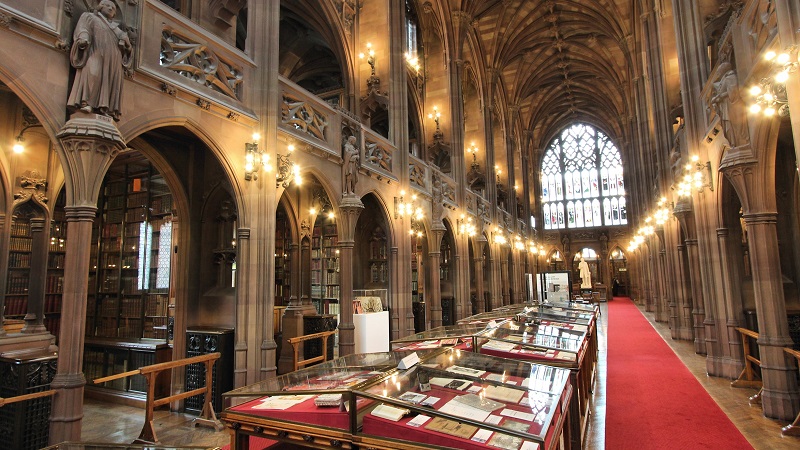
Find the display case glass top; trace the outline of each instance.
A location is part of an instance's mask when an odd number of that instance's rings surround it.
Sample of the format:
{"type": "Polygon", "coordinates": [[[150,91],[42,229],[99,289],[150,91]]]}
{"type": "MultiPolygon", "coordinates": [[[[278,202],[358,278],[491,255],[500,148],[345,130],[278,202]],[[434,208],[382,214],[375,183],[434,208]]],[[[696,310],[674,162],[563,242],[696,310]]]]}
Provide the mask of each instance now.
{"type": "Polygon", "coordinates": [[[391,342],[391,346],[393,350],[402,350],[411,351],[451,346],[462,349],[468,349],[472,347],[473,343],[473,339],[476,334],[484,330],[484,325],[462,324],[464,325],[451,325],[438,327],[398,339],[391,342]]]}
{"type": "Polygon", "coordinates": [[[563,363],[571,367],[576,365],[580,357],[579,353],[587,343],[587,336],[586,331],[580,331],[553,325],[541,324],[529,325],[522,322],[506,321],[493,328],[488,328],[476,336],[476,346],[481,353],[491,354],[495,356],[541,360],[549,364],[563,363]]]}
{"type": "Polygon", "coordinates": [[[400,441],[411,445],[475,449],[499,448],[520,449],[559,448],[573,393],[569,369],[488,356],[452,347],[418,352],[399,352],[352,355],[228,392],[224,395],[235,402],[244,397],[245,402],[226,409],[221,416],[233,431],[234,441],[259,436],[292,442],[294,434],[310,443],[334,439],[387,448],[400,441]],[[416,360],[406,365],[398,366],[403,357],[416,360]]]}

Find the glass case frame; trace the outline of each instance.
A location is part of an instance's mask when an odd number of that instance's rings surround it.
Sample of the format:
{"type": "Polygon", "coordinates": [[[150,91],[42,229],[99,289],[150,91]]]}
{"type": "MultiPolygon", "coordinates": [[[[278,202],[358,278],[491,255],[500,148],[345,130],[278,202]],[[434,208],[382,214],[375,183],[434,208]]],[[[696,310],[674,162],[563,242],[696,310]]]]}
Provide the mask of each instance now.
{"type": "Polygon", "coordinates": [[[351,355],[231,391],[224,395],[229,402],[243,402],[227,408],[220,415],[232,434],[232,449],[248,449],[250,437],[273,439],[314,447],[435,448],[458,448],[481,449],[495,448],[548,449],[574,448],[574,390],[569,370],[545,365],[493,357],[453,348],[444,348],[418,352],[398,352],[351,355]],[[401,359],[415,354],[420,362],[405,370],[397,368],[401,359]],[[324,425],[313,415],[321,409],[332,410],[324,425]],[[488,423],[471,414],[478,410],[493,418],[488,423]],[[317,381],[330,381],[339,375],[341,384],[322,384],[317,381]],[[330,409],[321,406],[333,397],[330,409]],[[347,371],[359,372],[363,378],[357,378],[347,371]],[[260,404],[276,409],[254,409],[260,404]],[[428,404],[418,401],[423,397],[431,400],[428,404]],[[425,423],[414,426],[414,420],[425,423]]]}

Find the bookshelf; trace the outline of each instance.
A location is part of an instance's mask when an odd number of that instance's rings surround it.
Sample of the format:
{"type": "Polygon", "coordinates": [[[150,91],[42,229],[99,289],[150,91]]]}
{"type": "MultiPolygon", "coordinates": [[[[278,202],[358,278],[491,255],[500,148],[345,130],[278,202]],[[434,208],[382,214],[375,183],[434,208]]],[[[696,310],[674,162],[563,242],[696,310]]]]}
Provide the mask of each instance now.
{"type": "Polygon", "coordinates": [[[414,324],[415,332],[421,332],[425,330],[425,312],[424,289],[424,277],[419,276],[422,272],[422,238],[416,235],[412,235],[411,238],[411,283],[412,305],[412,311],[414,315],[414,324]]]}
{"type": "Polygon", "coordinates": [[[311,299],[319,314],[339,314],[340,282],[339,252],[338,245],[338,235],[336,225],[332,219],[319,219],[315,225],[312,236],[311,281],[311,299]],[[320,225],[320,221],[326,222],[320,225]]]}
{"type": "Polygon", "coordinates": [[[167,341],[169,320],[173,308],[169,294],[172,239],[172,197],[164,179],[145,159],[140,156],[116,162],[109,171],[104,182],[93,233],[94,254],[90,271],[89,302],[86,336],[103,338],[148,339],[167,341]]]}
{"type": "Polygon", "coordinates": [[[378,226],[373,230],[370,241],[369,267],[370,272],[368,285],[371,287],[386,287],[388,282],[388,273],[387,254],[388,250],[386,233],[382,227],[378,226]]]}
{"type": "Polygon", "coordinates": [[[289,222],[283,209],[279,208],[276,217],[275,259],[275,306],[285,306],[289,304],[291,293],[291,255],[290,251],[291,239],[291,233],[289,227],[289,222]]]}
{"type": "Polygon", "coordinates": [[[11,223],[6,287],[5,296],[5,317],[11,319],[23,319],[27,312],[28,294],[30,279],[32,240],[30,219],[37,214],[28,204],[24,203],[16,208],[13,214],[11,223]]]}
{"type": "Polygon", "coordinates": [[[64,276],[65,256],[67,233],[67,227],[64,207],[66,203],[66,191],[62,189],[56,201],[50,224],[47,263],[47,273],[45,281],[44,323],[47,330],[58,339],[60,330],[60,324],[64,276]]]}

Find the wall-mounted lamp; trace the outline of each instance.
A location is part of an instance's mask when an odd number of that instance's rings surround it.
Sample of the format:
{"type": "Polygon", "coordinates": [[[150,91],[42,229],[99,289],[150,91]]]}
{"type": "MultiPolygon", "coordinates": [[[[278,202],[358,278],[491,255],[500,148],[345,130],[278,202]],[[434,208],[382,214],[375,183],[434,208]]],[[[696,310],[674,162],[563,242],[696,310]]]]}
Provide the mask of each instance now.
{"type": "Polygon", "coordinates": [[[412,193],[411,201],[406,202],[405,197],[406,192],[402,189],[399,197],[394,197],[395,209],[395,219],[400,219],[404,217],[410,217],[414,220],[420,221],[425,217],[421,207],[416,205],[417,195],[412,193]]]}
{"type": "MultiPolygon", "coordinates": [[[[23,111],[23,115],[24,119],[23,123],[23,127],[19,133],[15,138],[15,141],[12,149],[14,153],[19,154],[23,153],[25,151],[25,147],[23,143],[25,141],[24,137],[24,133],[29,129],[35,127],[41,127],[42,125],[34,115],[28,111],[28,115],[25,111],[23,111]]],[[[27,110],[27,108],[22,109],[27,110]]]]}
{"type": "Polygon", "coordinates": [[[661,226],[669,220],[670,214],[671,205],[667,201],[666,197],[661,197],[657,204],[657,209],[653,216],[656,225],[661,226]]]}
{"type": "Polygon", "coordinates": [[[359,53],[359,59],[366,59],[371,68],[371,76],[376,76],[375,63],[375,53],[370,42],[366,43],[366,53],[359,53]]]}
{"type": "Polygon", "coordinates": [[[500,185],[501,183],[501,179],[500,179],[502,172],[502,170],[499,165],[495,165],[494,168],[495,168],[496,178],[496,184],[500,185]]]}
{"type": "Polygon", "coordinates": [[[252,136],[252,142],[245,143],[245,179],[249,181],[252,180],[257,180],[257,174],[262,168],[266,172],[270,172],[272,168],[269,162],[269,156],[266,152],[259,148],[258,142],[260,139],[260,134],[256,132],[252,136]]]}
{"type": "Polygon", "coordinates": [[[440,129],[440,122],[441,114],[439,111],[437,106],[433,106],[433,113],[428,113],[428,118],[434,120],[436,126],[436,130],[439,131],[440,129]]]}
{"type": "Polygon", "coordinates": [[[302,180],[299,166],[291,161],[291,155],[294,150],[294,146],[289,144],[287,155],[277,154],[277,161],[276,187],[288,188],[293,181],[297,185],[302,185],[302,180]]]}
{"type": "Polygon", "coordinates": [[[472,217],[465,214],[461,214],[460,218],[457,219],[457,227],[459,234],[464,235],[471,237],[476,236],[477,230],[472,217]]]}
{"type": "Polygon", "coordinates": [[[762,113],[769,118],[777,113],[781,117],[789,116],[789,109],[786,88],[786,84],[791,74],[798,70],[798,62],[796,56],[797,46],[792,46],[779,54],[773,51],[768,51],[763,58],[772,64],[768,75],[760,80],[758,85],[753,85],[749,91],[755,102],[749,108],[750,112],[755,114],[762,113]]]}
{"type": "Polygon", "coordinates": [[[404,56],[406,61],[408,65],[414,69],[417,73],[419,73],[421,68],[418,57],[410,52],[406,52],[404,56]]]}
{"type": "Polygon", "coordinates": [[[495,227],[495,229],[493,235],[493,241],[497,244],[503,245],[507,243],[507,239],[504,235],[502,229],[498,228],[500,227],[495,227]]]}
{"type": "Polygon", "coordinates": [[[515,250],[521,251],[526,250],[526,248],[525,244],[522,239],[519,235],[515,235],[514,238],[514,244],[513,246],[515,250]]]}
{"type": "Polygon", "coordinates": [[[702,192],[706,187],[713,192],[713,184],[712,171],[710,162],[700,163],[698,155],[693,155],[690,162],[685,165],[683,169],[683,176],[677,187],[677,192],[680,197],[690,197],[693,191],[702,192]]]}

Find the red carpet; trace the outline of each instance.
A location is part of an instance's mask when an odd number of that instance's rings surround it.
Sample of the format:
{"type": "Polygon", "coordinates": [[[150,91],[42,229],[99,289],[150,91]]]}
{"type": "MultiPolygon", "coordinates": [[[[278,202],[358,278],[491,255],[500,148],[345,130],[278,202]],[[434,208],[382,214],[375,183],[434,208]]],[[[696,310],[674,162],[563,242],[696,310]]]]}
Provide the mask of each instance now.
{"type": "Polygon", "coordinates": [[[660,449],[749,449],[753,448],[655,330],[630,299],[616,297],[608,306],[606,448],[610,450],[631,449],[641,450],[660,449]]]}

